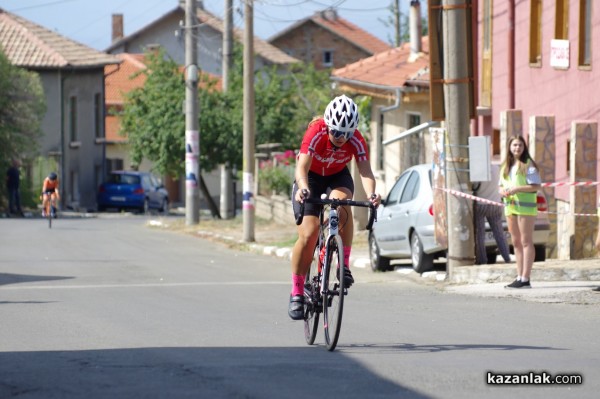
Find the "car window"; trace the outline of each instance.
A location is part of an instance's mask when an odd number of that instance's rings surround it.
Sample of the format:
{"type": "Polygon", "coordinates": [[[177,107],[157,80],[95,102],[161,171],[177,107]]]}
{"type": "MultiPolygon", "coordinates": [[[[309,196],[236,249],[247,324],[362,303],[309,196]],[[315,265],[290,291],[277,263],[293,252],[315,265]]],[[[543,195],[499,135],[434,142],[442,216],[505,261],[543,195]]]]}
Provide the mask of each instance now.
{"type": "Polygon", "coordinates": [[[111,174],[108,179],[107,181],[110,183],[115,184],[119,184],[138,185],[140,181],[139,177],[138,176],[122,174],[111,174]]]}
{"type": "Polygon", "coordinates": [[[390,191],[388,195],[386,200],[386,204],[389,205],[396,204],[399,200],[402,189],[410,173],[404,172],[406,173],[402,174],[390,191]]]}
{"type": "Polygon", "coordinates": [[[125,184],[134,185],[138,185],[140,184],[140,180],[139,176],[129,175],[122,175],[122,182],[125,184]]]}
{"type": "Polygon", "coordinates": [[[144,190],[150,190],[152,187],[151,180],[150,182],[150,177],[147,175],[143,175],[142,178],[142,186],[144,190]]]}
{"type": "Polygon", "coordinates": [[[419,173],[414,171],[410,176],[406,184],[401,196],[400,203],[405,203],[411,201],[417,197],[419,189],[420,181],[419,173]]]}
{"type": "Polygon", "coordinates": [[[162,180],[154,175],[150,175],[151,182],[154,187],[162,187],[163,185],[162,180]]]}

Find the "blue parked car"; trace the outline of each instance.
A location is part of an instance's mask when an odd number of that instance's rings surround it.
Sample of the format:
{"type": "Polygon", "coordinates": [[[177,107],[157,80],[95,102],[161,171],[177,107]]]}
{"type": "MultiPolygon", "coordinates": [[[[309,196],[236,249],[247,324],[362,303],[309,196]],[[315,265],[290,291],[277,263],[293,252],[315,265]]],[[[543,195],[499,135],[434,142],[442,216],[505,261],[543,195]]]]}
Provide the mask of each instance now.
{"type": "Polygon", "coordinates": [[[119,210],[128,209],[133,209],[145,213],[152,209],[156,209],[162,212],[167,212],[169,207],[169,198],[168,193],[161,182],[150,173],[133,171],[114,171],[109,176],[106,182],[100,185],[97,196],[98,211],[103,211],[109,208],[115,208],[119,210]]]}

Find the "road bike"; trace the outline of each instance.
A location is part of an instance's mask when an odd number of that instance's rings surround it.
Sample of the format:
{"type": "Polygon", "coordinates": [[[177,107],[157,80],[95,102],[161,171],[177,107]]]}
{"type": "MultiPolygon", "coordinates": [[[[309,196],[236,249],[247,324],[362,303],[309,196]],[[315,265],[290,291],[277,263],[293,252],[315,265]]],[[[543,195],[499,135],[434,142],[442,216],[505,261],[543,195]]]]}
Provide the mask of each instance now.
{"type": "Polygon", "coordinates": [[[310,268],[305,278],[304,293],[305,298],[304,313],[304,331],[307,344],[312,346],[317,334],[320,315],[323,314],[323,327],[326,346],[329,351],[333,351],[338,343],[342,321],[344,298],[349,293],[344,281],[344,248],[342,239],[339,233],[339,220],[338,207],[343,206],[369,207],[369,217],[366,229],[370,230],[376,219],[376,212],[375,207],[370,201],[361,201],[333,199],[328,199],[324,193],[321,198],[306,198],[295,216],[297,226],[302,223],[305,203],[323,205],[319,215],[319,234],[310,268]]]}
{"type": "Polygon", "coordinates": [[[48,221],[48,227],[52,229],[52,219],[57,217],[56,216],[56,210],[57,212],[55,194],[51,192],[42,195],[42,202],[43,200],[44,195],[47,195],[48,197],[44,211],[46,217],[48,221]]]}

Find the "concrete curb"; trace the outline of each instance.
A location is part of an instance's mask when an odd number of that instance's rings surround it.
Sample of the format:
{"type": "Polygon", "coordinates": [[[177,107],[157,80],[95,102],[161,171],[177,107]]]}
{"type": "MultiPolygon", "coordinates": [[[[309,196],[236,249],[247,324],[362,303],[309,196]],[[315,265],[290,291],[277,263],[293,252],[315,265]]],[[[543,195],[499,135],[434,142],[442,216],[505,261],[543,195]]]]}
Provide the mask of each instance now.
{"type": "MultiPolygon", "coordinates": [[[[411,268],[400,269],[400,273],[418,276],[417,280],[433,282],[445,282],[450,285],[479,284],[489,285],[494,284],[500,284],[503,288],[506,283],[513,281],[516,275],[516,267],[514,263],[505,264],[501,263],[494,265],[487,265],[455,267],[451,277],[447,279],[447,272],[433,271],[417,275],[411,268]]],[[[582,282],[589,281],[593,282],[600,281],[600,259],[587,259],[581,261],[561,260],[551,260],[535,263],[531,277],[532,281],[547,282],[559,281],[582,282]]],[[[292,248],[288,247],[267,246],[254,243],[248,243],[232,236],[199,229],[195,234],[199,237],[213,239],[238,246],[258,254],[272,256],[291,261],[292,248]]],[[[354,268],[370,269],[370,261],[368,253],[363,249],[353,251],[350,260],[350,266],[354,268]]],[[[164,227],[162,222],[158,220],[150,220],[147,225],[153,227],[164,227]]]]}

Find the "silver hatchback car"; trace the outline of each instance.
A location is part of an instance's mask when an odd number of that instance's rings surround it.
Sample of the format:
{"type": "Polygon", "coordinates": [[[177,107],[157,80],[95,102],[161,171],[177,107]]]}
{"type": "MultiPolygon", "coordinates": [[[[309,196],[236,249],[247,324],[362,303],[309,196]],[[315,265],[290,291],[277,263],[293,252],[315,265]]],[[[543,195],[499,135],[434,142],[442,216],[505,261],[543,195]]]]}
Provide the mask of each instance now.
{"type": "MultiPolygon", "coordinates": [[[[423,164],[411,167],[402,173],[378,209],[377,221],[369,235],[369,251],[372,271],[393,270],[390,261],[394,259],[411,259],[413,268],[416,272],[421,273],[433,269],[434,260],[440,257],[445,257],[447,248],[439,245],[436,241],[434,235],[433,199],[432,186],[432,164],[423,164]]],[[[546,213],[539,213],[534,229],[534,242],[536,253],[536,261],[545,261],[546,244],[548,240],[550,225],[546,213]]],[[[485,240],[488,256],[488,263],[494,263],[498,254],[497,245],[489,227],[486,222],[486,236],[485,240]]],[[[538,210],[547,210],[545,197],[538,192],[538,210]]],[[[504,222],[505,233],[509,244],[512,244],[504,222]]]]}

